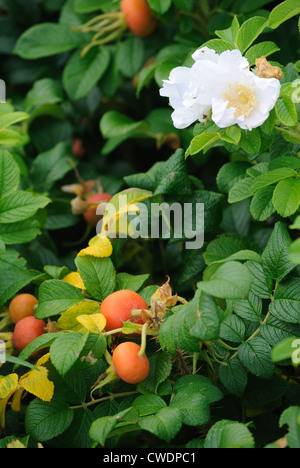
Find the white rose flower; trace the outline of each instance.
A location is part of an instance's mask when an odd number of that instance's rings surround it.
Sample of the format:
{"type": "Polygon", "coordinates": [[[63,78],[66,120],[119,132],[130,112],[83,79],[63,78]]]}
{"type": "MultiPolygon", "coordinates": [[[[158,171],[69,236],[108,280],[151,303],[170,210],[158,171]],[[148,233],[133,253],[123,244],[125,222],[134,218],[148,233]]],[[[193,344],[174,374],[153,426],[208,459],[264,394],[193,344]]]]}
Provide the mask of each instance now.
{"type": "Polygon", "coordinates": [[[205,47],[196,51],[192,56],[195,62],[191,68],[182,67],[176,68],[171,72],[170,80],[164,82],[164,86],[161,91],[161,95],[169,97],[171,106],[175,109],[172,116],[175,128],[185,128],[198,120],[203,123],[206,117],[212,112],[212,119],[221,129],[237,124],[243,129],[248,130],[261,126],[269,116],[270,112],[274,107],[280,95],[280,81],[274,78],[261,78],[251,71],[248,63],[239,50],[226,51],[220,55],[209,48],[205,47]]]}
{"type": "Polygon", "coordinates": [[[164,86],[160,91],[160,95],[169,98],[170,104],[174,110],[172,118],[175,128],[182,129],[186,128],[198,120],[204,124],[211,109],[210,102],[208,105],[204,105],[199,102],[197,98],[198,91],[191,79],[191,69],[186,67],[177,67],[171,71],[168,81],[164,80],[164,86]]]}

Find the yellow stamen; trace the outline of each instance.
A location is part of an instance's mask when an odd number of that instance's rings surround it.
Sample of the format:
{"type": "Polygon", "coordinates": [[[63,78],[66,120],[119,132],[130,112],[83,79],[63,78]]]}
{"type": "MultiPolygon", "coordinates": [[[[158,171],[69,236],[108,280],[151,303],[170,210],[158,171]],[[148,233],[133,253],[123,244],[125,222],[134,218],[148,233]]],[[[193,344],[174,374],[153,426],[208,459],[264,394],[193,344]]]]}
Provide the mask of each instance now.
{"type": "Polygon", "coordinates": [[[228,101],[227,109],[236,108],[235,117],[243,116],[248,117],[252,111],[256,106],[257,101],[255,93],[253,88],[245,86],[236,82],[235,85],[229,85],[229,92],[225,92],[223,95],[224,100],[228,101]]]}

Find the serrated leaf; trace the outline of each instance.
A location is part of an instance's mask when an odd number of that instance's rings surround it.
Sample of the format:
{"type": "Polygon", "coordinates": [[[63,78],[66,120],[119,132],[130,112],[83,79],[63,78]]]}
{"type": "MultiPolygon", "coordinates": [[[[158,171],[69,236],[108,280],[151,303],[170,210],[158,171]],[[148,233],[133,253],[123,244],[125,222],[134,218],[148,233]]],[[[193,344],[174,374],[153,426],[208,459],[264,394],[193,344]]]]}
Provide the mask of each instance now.
{"type": "Polygon", "coordinates": [[[296,15],[300,14],[300,4],[299,0],[286,0],[273,9],[270,14],[269,19],[269,25],[272,29],[276,29],[281,24],[296,15]]]}
{"type": "Polygon", "coordinates": [[[242,364],[238,359],[233,359],[226,362],[227,366],[219,366],[219,376],[221,381],[224,386],[231,394],[241,397],[243,394],[247,385],[248,380],[247,373],[244,366],[242,364]]]}
{"type": "Polygon", "coordinates": [[[96,236],[89,241],[89,245],[87,248],[83,249],[78,253],[77,257],[82,257],[89,256],[97,258],[103,258],[110,257],[112,254],[113,249],[112,244],[109,238],[96,236]]]}
{"type": "Polygon", "coordinates": [[[36,440],[42,442],[50,440],[58,436],[68,428],[72,422],[74,414],[73,410],[69,408],[67,402],[62,400],[54,399],[50,402],[44,402],[38,399],[35,399],[28,405],[25,420],[26,433],[36,440]]]}
{"type": "Polygon", "coordinates": [[[114,291],[116,278],[115,277],[115,271],[114,266],[110,258],[97,258],[90,256],[85,256],[83,257],[76,257],[75,263],[86,288],[90,295],[97,300],[103,300],[114,291]]]}
{"type": "Polygon", "coordinates": [[[237,38],[237,45],[243,54],[253,43],[262,32],[263,32],[267,25],[267,19],[259,16],[254,16],[244,22],[240,28],[237,38]]]}
{"type": "Polygon", "coordinates": [[[251,278],[248,269],[240,263],[236,262],[228,262],[220,266],[215,273],[212,274],[209,280],[198,283],[198,287],[203,291],[209,294],[219,298],[236,299],[245,298],[248,296],[251,285],[251,278]]]}
{"type": "Polygon", "coordinates": [[[36,318],[44,318],[59,314],[65,311],[75,305],[83,301],[84,298],[82,294],[78,289],[71,285],[63,281],[54,279],[46,281],[40,286],[39,293],[39,304],[36,313],[36,318]]]}
{"type": "Polygon", "coordinates": [[[289,248],[291,244],[291,240],[286,226],[282,223],[278,221],[275,225],[268,243],[262,255],[262,265],[267,275],[278,282],[282,281],[296,266],[291,261],[289,257],[289,248]]]}
{"type": "Polygon", "coordinates": [[[77,360],[85,344],[88,337],[88,332],[83,335],[79,333],[71,332],[69,333],[62,333],[53,343],[50,348],[50,359],[54,366],[63,377],[69,370],[70,370],[77,360]]]}
{"type": "Polygon", "coordinates": [[[17,190],[20,182],[20,170],[11,153],[6,150],[1,150],[0,153],[0,198],[13,192],[17,190]]]}
{"type": "Polygon", "coordinates": [[[100,304],[97,302],[88,301],[84,301],[79,303],[62,313],[60,317],[57,322],[57,327],[63,329],[67,330],[78,331],[82,328],[78,321],[77,322],[77,317],[81,315],[89,315],[94,314],[100,311],[100,304]]]}
{"type": "Polygon", "coordinates": [[[160,383],[167,379],[170,374],[172,367],[172,359],[170,355],[166,353],[162,352],[153,355],[149,357],[150,367],[150,371],[148,377],[144,381],[139,384],[142,388],[146,389],[147,391],[156,393],[158,387],[160,383]]]}
{"type": "Polygon", "coordinates": [[[132,408],[128,408],[118,413],[113,416],[108,416],[100,418],[93,422],[90,428],[89,434],[92,440],[98,443],[103,446],[107,438],[112,431],[119,422],[122,423],[122,420],[131,409],[132,408]]]}
{"type": "Polygon", "coordinates": [[[42,366],[38,366],[38,370],[32,370],[28,373],[24,375],[20,378],[19,383],[26,391],[34,395],[43,401],[50,402],[52,399],[54,392],[54,386],[53,382],[48,379],[48,370],[42,366]]]}
{"type": "Polygon", "coordinates": [[[300,179],[291,178],[280,181],[276,187],[273,195],[272,202],[277,212],[283,217],[288,217],[294,214],[298,210],[300,203],[300,179]]]}
{"type": "Polygon", "coordinates": [[[7,224],[22,221],[33,216],[39,209],[43,208],[49,204],[51,200],[45,196],[39,195],[24,191],[18,191],[8,195],[0,199],[0,223],[7,224]]]}
{"type": "Polygon", "coordinates": [[[272,377],[274,373],[274,365],[271,358],[271,354],[272,350],[269,344],[262,338],[258,336],[254,338],[249,341],[244,343],[239,346],[238,355],[239,358],[242,363],[251,373],[264,379],[268,379],[272,377]]]}
{"type": "Polygon", "coordinates": [[[154,434],[159,438],[169,443],[176,435],[180,431],[182,424],[182,418],[180,410],[176,408],[167,407],[160,410],[154,415],[144,417],[140,419],[138,424],[141,429],[148,431],[154,434]]]}
{"type": "Polygon", "coordinates": [[[214,425],[209,431],[206,438],[204,448],[254,448],[254,439],[250,431],[246,425],[239,423],[235,421],[225,420],[221,420],[214,425]]]}

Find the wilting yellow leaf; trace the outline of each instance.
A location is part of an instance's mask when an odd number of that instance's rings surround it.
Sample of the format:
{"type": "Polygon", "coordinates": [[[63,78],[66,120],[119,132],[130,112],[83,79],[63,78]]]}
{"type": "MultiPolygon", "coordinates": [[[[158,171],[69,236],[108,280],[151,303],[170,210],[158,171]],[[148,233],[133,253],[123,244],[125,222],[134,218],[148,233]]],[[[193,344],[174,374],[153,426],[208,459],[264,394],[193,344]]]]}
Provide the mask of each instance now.
{"type": "Polygon", "coordinates": [[[21,377],[19,383],[25,390],[41,399],[41,400],[49,402],[52,398],[54,393],[54,386],[53,382],[48,379],[48,371],[45,367],[39,366],[38,369],[40,370],[32,370],[26,374],[21,377]]]}
{"type": "Polygon", "coordinates": [[[11,395],[7,396],[9,397],[0,400],[0,426],[1,428],[5,428],[5,415],[7,403],[11,395]]]}
{"type": "Polygon", "coordinates": [[[106,320],[103,314],[98,313],[100,314],[86,315],[82,315],[77,317],[77,321],[87,330],[90,332],[95,333],[101,333],[104,329],[106,325],[106,320]]]}
{"type": "Polygon", "coordinates": [[[16,412],[19,412],[21,408],[21,399],[24,392],[25,391],[24,388],[20,387],[14,393],[11,402],[11,409],[16,412]]]}
{"type": "Polygon", "coordinates": [[[73,272],[69,274],[62,280],[70,284],[79,289],[84,290],[85,290],[85,286],[81,277],[79,273],[77,272],[73,272]]]}
{"type": "Polygon", "coordinates": [[[0,399],[6,398],[15,391],[18,385],[18,375],[14,373],[12,374],[7,375],[9,376],[0,376],[0,399]]]}
{"type": "Polygon", "coordinates": [[[61,317],[58,319],[57,326],[59,328],[65,330],[79,331],[82,327],[77,320],[77,317],[81,315],[89,315],[94,314],[100,311],[100,305],[98,302],[88,301],[84,301],[72,307],[66,311],[62,313],[61,317]]]}
{"type": "Polygon", "coordinates": [[[36,366],[37,367],[42,366],[42,365],[50,360],[50,353],[47,353],[44,355],[37,361],[36,366]]]}
{"type": "Polygon", "coordinates": [[[90,240],[89,245],[88,247],[82,250],[78,253],[78,256],[91,256],[99,258],[103,258],[110,257],[112,254],[113,249],[112,244],[109,238],[105,237],[100,237],[96,236],[90,240]]]}

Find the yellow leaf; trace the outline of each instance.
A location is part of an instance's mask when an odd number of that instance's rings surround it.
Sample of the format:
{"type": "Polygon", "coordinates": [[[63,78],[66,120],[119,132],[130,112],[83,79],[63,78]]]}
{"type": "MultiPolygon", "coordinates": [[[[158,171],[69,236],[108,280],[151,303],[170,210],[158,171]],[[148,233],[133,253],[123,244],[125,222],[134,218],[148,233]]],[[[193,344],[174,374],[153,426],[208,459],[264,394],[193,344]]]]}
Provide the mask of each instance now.
{"type": "Polygon", "coordinates": [[[7,375],[9,376],[0,376],[0,399],[6,398],[13,393],[16,389],[18,385],[18,375],[14,373],[12,374],[7,375]]]}
{"type": "Polygon", "coordinates": [[[7,448],[26,448],[24,444],[19,441],[21,440],[19,440],[15,439],[17,440],[12,440],[11,442],[7,444],[7,448]]]}
{"type": "Polygon", "coordinates": [[[11,395],[10,394],[7,398],[3,399],[0,400],[0,426],[1,428],[5,428],[5,415],[7,403],[11,395]]]}
{"type": "Polygon", "coordinates": [[[11,402],[11,409],[16,412],[19,412],[21,408],[21,399],[23,394],[25,390],[21,387],[22,388],[18,388],[13,395],[11,402]]]}
{"type": "Polygon", "coordinates": [[[77,321],[87,330],[93,333],[101,333],[104,329],[106,325],[106,320],[104,316],[104,315],[100,314],[86,315],[82,315],[77,317],[77,321]]]}
{"type": "Polygon", "coordinates": [[[57,324],[56,324],[58,328],[65,330],[80,331],[82,327],[77,320],[76,320],[78,316],[83,315],[89,315],[94,314],[100,311],[100,305],[98,302],[88,301],[84,301],[72,307],[66,311],[62,313],[61,317],[58,320],[57,324]]]}
{"type": "Polygon", "coordinates": [[[50,353],[47,353],[44,355],[37,361],[36,366],[37,367],[41,366],[45,363],[49,361],[50,357],[50,353]]]}
{"type": "Polygon", "coordinates": [[[84,290],[85,290],[85,286],[81,277],[79,273],[77,272],[73,272],[69,274],[62,280],[70,284],[79,289],[84,290]]]}
{"type": "Polygon", "coordinates": [[[78,256],[90,256],[99,258],[103,258],[110,257],[112,254],[113,249],[112,244],[109,238],[105,237],[100,237],[96,236],[89,242],[89,246],[78,253],[78,256]]]}
{"type": "Polygon", "coordinates": [[[52,399],[54,392],[54,386],[53,382],[48,379],[48,371],[45,367],[39,366],[38,369],[40,370],[32,370],[26,374],[21,377],[19,383],[25,390],[41,399],[42,400],[48,402],[52,399]]]}

